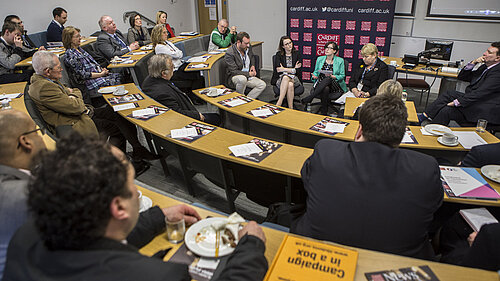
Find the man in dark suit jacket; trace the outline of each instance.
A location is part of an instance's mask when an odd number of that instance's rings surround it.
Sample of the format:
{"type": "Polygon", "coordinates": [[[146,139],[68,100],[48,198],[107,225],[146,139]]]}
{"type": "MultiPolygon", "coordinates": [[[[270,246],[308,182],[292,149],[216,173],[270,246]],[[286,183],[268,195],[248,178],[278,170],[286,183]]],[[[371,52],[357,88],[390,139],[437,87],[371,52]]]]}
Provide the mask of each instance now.
{"type": "Polygon", "coordinates": [[[425,111],[424,116],[430,119],[432,123],[447,125],[452,119],[461,125],[468,126],[475,125],[478,119],[486,119],[491,124],[500,124],[500,42],[494,42],[483,54],[482,56],[474,60],[462,69],[457,78],[471,83],[466,88],[464,93],[456,91],[449,91],[439,96],[425,111]]]}
{"type": "Polygon", "coordinates": [[[407,123],[407,110],[400,98],[389,95],[378,95],[365,102],[359,114],[360,125],[355,136],[355,142],[346,142],[325,139],[318,142],[312,155],[305,163],[301,171],[302,178],[307,195],[305,213],[292,221],[291,232],[315,238],[368,249],[421,258],[432,258],[434,254],[428,239],[428,231],[435,212],[443,201],[443,189],[441,184],[439,166],[434,158],[415,151],[397,148],[403,137],[407,123]]]}
{"type": "Polygon", "coordinates": [[[47,42],[62,42],[62,32],[64,28],[64,24],[66,23],[67,19],[67,11],[60,7],[56,7],[52,12],[53,15],[53,19],[47,28],[47,42]]]}
{"type": "Polygon", "coordinates": [[[142,85],[142,90],[152,98],[158,102],[180,113],[195,119],[209,123],[217,126],[220,125],[220,118],[218,114],[214,113],[200,113],[195,107],[189,97],[172,83],[169,79],[172,77],[174,68],[171,57],[165,54],[156,54],[149,60],[148,65],[149,74],[144,81],[142,85]]]}
{"type": "Polygon", "coordinates": [[[0,111],[0,146],[0,240],[0,280],[2,277],[6,258],[7,246],[12,236],[15,232],[26,220],[28,216],[28,211],[26,203],[27,198],[27,185],[30,178],[30,170],[33,160],[38,153],[46,148],[42,137],[33,121],[27,114],[13,109],[0,111]]]}
{"type": "MultiPolygon", "coordinates": [[[[80,280],[189,280],[188,265],[164,262],[160,259],[141,255],[135,247],[140,247],[165,231],[165,220],[176,221],[183,219],[188,226],[202,219],[194,208],[184,205],[180,205],[164,208],[154,207],[149,210],[149,223],[138,225],[142,239],[131,242],[127,237],[137,223],[139,215],[139,197],[134,180],[134,170],[122,151],[99,140],[82,137],[75,133],[68,138],[59,140],[55,151],[48,153],[42,157],[39,168],[34,172],[34,181],[30,183],[28,204],[34,219],[22,226],[12,239],[8,251],[4,280],[60,280],[61,276],[67,281],[80,280]],[[80,167],[73,170],[67,167],[80,167]],[[54,204],[47,204],[48,200],[54,204]]],[[[249,222],[239,233],[239,242],[217,280],[262,280],[267,270],[267,262],[264,255],[265,247],[265,235],[260,227],[254,222],[249,222]]]]}
{"type": "Polygon", "coordinates": [[[228,86],[235,89],[238,93],[245,94],[246,86],[253,89],[248,93],[248,97],[256,99],[265,89],[266,83],[257,77],[257,73],[255,67],[255,60],[250,43],[250,37],[248,33],[244,32],[239,32],[236,37],[236,43],[229,47],[224,57],[224,61],[228,67],[226,68],[227,82],[228,86]]]}
{"type": "Polygon", "coordinates": [[[128,47],[124,37],[122,33],[117,29],[116,25],[111,17],[107,15],[105,15],[100,18],[99,23],[102,32],[98,35],[97,42],[97,48],[100,53],[109,61],[116,56],[121,56],[127,53],[140,47],[138,42],[132,42],[128,47]]]}
{"type": "Polygon", "coordinates": [[[5,17],[4,22],[4,23],[9,22],[11,22],[17,24],[21,27],[21,37],[23,41],[23,45],[24,47],[32,49],[37,47],[27,34],[27,32],[24,27],[23,21],[16,15],[9,15],[5,17]]]}
{"type": "Polygon", "coordinates": [[[460,166],[480,168],[486,165],[500,165],[500,143],[495,143],[493,144],[487,144],[475,146],[469,151],[461,162],[460,166]]]}

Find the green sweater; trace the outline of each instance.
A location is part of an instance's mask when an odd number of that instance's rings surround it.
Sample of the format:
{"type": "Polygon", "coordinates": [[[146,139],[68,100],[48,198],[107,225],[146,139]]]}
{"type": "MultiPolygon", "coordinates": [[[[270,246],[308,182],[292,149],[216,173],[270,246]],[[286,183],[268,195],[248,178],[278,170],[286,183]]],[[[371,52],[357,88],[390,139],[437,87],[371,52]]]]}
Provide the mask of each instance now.
{"type": "MultiPolygon", "coordinates": [[[[344,91],[345,92],[347,92],[347,87],[345,81],[345,75],[346,77],[345,70],[344,59],[336,56],[334,56],[333,65],[333,73],[336,77],[336,79],[340,86],[344,91]]],[[[314,72],[312,73],[314,76],[319,77],[320,73],[319,72],[322,68],[326,60],[326,56],[321,56],[317,58],[314,72]]],[[[314,78],[313,81],[315,81],[314,78]]]]}
{"type": "Polygon", "coordinates": [[[221,48],[226,48],[230,46],[232,44],[236,42],[236,35],[232,34],[228,29],[225,34],[221,34],[216,26],[212,32],[210,36],[210,40],[209,44],[208,51],[212,51],[221,48]]]}

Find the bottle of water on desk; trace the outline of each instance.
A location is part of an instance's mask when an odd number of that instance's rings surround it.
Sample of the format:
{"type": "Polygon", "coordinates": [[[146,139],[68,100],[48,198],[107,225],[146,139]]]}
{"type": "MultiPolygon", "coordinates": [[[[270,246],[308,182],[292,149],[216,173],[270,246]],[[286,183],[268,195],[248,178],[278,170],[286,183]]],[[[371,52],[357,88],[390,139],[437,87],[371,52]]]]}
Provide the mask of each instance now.
{"type": "Polygon", "coordinates": [[[402,95],[402,101],[405,102],[407,101],[407,94],[406,90],[403,90],[402,95]]]}
{"type": "Polygon", "coordinates": [[[8,98],[4,99],[1,102],[1,109],[3,110],[10,109],[12,108],[10,104],[11,100],[8,98]]]}

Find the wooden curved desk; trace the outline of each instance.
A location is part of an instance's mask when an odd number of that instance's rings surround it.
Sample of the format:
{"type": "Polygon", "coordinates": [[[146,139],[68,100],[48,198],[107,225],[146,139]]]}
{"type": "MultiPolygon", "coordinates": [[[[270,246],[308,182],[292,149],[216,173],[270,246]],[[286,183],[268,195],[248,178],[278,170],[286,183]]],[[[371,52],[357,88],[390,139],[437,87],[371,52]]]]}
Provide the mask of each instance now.
{"type": "MultiPolygon", "coordinates": [[[[422,265],[428,265],[438,277],[442,281],[450,280],[459,281],[481,280],[485,281],[490,280],[498,280],[498,274],[495,272],[450,265],[389,254],[357,248],[341,245],[329,242],[323,242],[358,251],[358,260],[354,280],[366,280],[364,273],[422,265]]],[[[172,244],[167,241],[166,234],[160,234],[152,241],[139,250],[142,254],[150,256],[159,251],[171,247],[173,248],[164,259],[166,261],[170,259],[175,252],[182,244],[172,244]]],[[[266,236],[266,245],[265,256],[270,266],[275,256],[286,233],[265,227],[262,228],[266,236]]],[[[153,205],[157,205],[163,208],[177,205],[183,203],[174,199],[147,189],[146,188],[138,187],[144,195],[152,199],[153,205]]],[[[208,216],[221,217],[220,214],[214,213],[200,208],[194,207],[203,219],[208,216]]]]}
{"type": "MultiPolygon", "coordinates": [[[[311,130],[309,128],[322,119],[326,116],[285,108],[282,112],[264,119],[255,117],[247,112],[269,103],[257,100],[235,107],[229,108],[218,103],[220,101],[240,95],[239,93],[235,92],[226,95],[213,98],[200,93],[200,89],[193,92],[198,96],[210,104],[218,107],[225,120],[226,128],[283,142],[312,148],[319,139],[327,137],[347,141],[353,141],[359,125],[359,121],[337,118],[333,118],[335,119],[349,123],[342,134],[331,135],[311,130]]],[[[426,136],[422,134],[420,126],[408,126],[419,144],[401,144],[400,147],[408,148],[435,155],[440,153],[462,155],[469,151],[460,145],[454,147],[444,146],[437,142],[437,137],[433,136],[426,136]]],[[[479,134],[487,143],[495,143],[500,142],[500,140],[488,132],[484,132],[479,134]]],[[[453,128],[454,131],[475,131],[475,128],[466,128],[453,128]]],[[[216,88],[224,88],[224,86],[220,85],[216,88]]]]}

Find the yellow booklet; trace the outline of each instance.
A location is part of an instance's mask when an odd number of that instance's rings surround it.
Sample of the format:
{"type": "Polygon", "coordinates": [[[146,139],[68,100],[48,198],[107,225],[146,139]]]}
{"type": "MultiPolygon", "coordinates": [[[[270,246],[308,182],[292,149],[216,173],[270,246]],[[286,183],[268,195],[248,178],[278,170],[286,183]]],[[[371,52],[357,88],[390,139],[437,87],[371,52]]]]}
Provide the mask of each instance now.
{"type": "Polygon", "coordinates": [[[292,280],[296,281],[307,280],[343,280],[348,281],[354,279],[355,272],[357,263],[358,253],[355,251],[323,243],[287,235],[282,242],[280,248],[275,257],[271,266],[268,271],[264,280],[269,281],[275,281],[292,280]]]}

